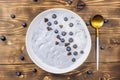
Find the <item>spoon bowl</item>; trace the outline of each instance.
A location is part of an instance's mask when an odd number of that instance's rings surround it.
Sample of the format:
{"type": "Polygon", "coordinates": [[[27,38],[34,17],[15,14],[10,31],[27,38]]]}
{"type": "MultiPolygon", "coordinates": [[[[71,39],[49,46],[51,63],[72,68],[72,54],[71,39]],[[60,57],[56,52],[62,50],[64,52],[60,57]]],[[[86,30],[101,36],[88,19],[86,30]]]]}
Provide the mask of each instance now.
{"type": "Polygon", "coordinates": [[[91,20],[91,24],[95,29],[99,29],[101,26],[102,28],[102,26],[104,23],[104,18],[100,15],[95,15],[91,20]]]}

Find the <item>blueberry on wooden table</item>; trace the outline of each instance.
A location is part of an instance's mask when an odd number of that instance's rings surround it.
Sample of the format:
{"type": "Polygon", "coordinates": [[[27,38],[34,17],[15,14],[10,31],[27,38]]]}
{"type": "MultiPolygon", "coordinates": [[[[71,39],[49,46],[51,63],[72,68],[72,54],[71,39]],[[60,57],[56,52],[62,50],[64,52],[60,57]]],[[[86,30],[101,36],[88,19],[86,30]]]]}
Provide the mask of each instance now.
{"type": "Polygon", "coordinates": [[[33,0],[34,2],[38,2],[38,0],[33,0]]]}
{"type": "Polygon", "coordinates": [[[70,6],[73,2],[72,1],[72,0],[69,0],[67,1],[70,6]]]}
{"type": "Polygon", "coordinates": [[[32,72],[36,73],[37,71],[38,70],[34,68],[33,67],[32,72]]]}
{"type": "Polygon", "coordinates": [[[74,43],[73,48],[77,48],[77,44],[75,44],[74,43]]]}
{"type": "Polygon", "coordinates": [[[64,17],[64,21],[68,21],[68,18],[66,17],[64,17]]]}
{"type": "Polygon", "coordinates": [[[94,72],[92,70],[88,70],[87,73],[89,75],[90,75],[94,72]]]}
{"type": "Polygon", "coordinates": [[[22,26],[25,27],[27,26],[27,23],[26,22],[22,22],[22,26]]]}
{"type": "Polygon", "coordinates": [[[0,39],[3,41],[7,40],[6,39],[6,37],[4,36],[0,36],[0,39]]]}
{"type": "Polygon", "coordinates": [[[20,60],[23,60],[21,61],[25,60],[24,56],[20,56],[20,60]]]}
{"type": "Polygon", "coordinates": [[[13,19],[16,17],[15,14],[11,14],[10,17],[13,19]]]}
{"type": "Polygon", "coordinates": [[[57,16],[58,15],[54,14],[52,16],[53,19],[57,18],[57,16]]]}
{"type": "Polygon", "coordinates": [[[67,47],[66,49],[67,51],[71,51],[71,47],[67,47]]]}
{"type": "Polygon", "coordinates": [[[21,76],[22,73],[18,71],[16,73],[17,76],[21,76]]]}
{"type": "Polygon", "coordinates": [[[110,21],[108,19],[104,19],[104,23],[108,23],[110,21]]]}
{"type": "Polygon", "coordinates": [[[86,25],[89,26],[91,25],[90,22],[86,22],[86,25]]]}

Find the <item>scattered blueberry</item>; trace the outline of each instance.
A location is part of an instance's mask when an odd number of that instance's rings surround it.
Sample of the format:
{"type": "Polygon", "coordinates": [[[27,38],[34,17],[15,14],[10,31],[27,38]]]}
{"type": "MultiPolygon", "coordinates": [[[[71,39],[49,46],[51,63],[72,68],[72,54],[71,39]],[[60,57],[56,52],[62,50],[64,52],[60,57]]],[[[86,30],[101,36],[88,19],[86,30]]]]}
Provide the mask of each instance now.
{"type": "Polygon", "coordinates": [[[4,40],[5,42],[6,38],[5,36],[1,36],[0,38],[3,42],[4,40]]]}
{"type": "Polygon", "coordinates": [[[108,19],[104,19],[104,23],[108,23],[110,21],[108,19]]]}
{"type": "Polygon", "coordinates": [[[72,58],[72,62],[75,62],[77,60],[74,58],[72,58]]]}
{"type": "Polygon", "coordinates": [[[69,25],[70,27],[74,27],[72,26],[75,24],[71,23],[69,25]]]}
{"type": "Polygon", "coordinates": [[[34,2],[38,2],[38,0],[33,0],[34,2]]]}
{"type": "Polygon", "coordinates": [[[63,38],[61,38],[61,42],[65,42],[65,39],[63,38]]]}
{"type": "Polygon", "coordinates": [[[48,22],[47,25],[50,26],[53,24],[50,22],[48,22]]]}
{"type": "Polygon", "coordinates": [[[69,32],[69,35],[73,35],[73,32],[69,32]]]}
{"type": "Polygon", "coordinates": [[[34,68],[33,67],[32,72],[36,73],[37,71],[38,70],[34,68]]]}
{"type": "Polygon", "coordinates": [[[90,22],[86,22],[86,25],[89,26],[90,26],[90,22]]]}
{"type": "Polygon", "coordinates": [[[28,26],[27,25],[27,23],[26,22],[22,22],[21,26],[22,25],[24,27],[28,26]]]}
{"type": "Polygon", "coordinates": [[[16,16],[13,14],[11,14],[10,17],[14,19],[16,16]]]}
{"type": "Polygon", "coordinates": [[[65,36],[67,34],[64,30],[61,34],[63,36],[65,36]]]}
{"type": "Polygon", "coordinates": [[[52,18],[56,19],[54,18],[57,18],[57,16],[58,15],[54,14],[53,13],[52,18]]]}
{"type": "Polygon", "coordinates": [[[19,76],[23,73],[20,72],[16,72],[16,75],[19,76]]]}
{"type": "Polygon", "coordinates": [[[72,4],[72,0],[68,0],[68,4],[71,5],[72,4]]]}
{"type": "Polygon", "coordinates": [[[73,42],[73,38],[69,38],[69,42],[73,42]]]}
{"type": "Polygon", "coordinates": [[[56,29],[53,31],[56,33],[60,32],[56,29]]]}
{"type": "Polygon", "coordinates": [[[71,47],[67,47],[66,49],[67,51],[71,51],[71,47]]]}
{"type": "Polygon", "coordinates": [[[20,56],[20,58],[23,62],[24,58],[25,60],[24,56],[20,56]]]}
{"type": "Polygon", "coordinates": [[[73,48],[77,48],[77,45],[75,44],[74,43],[73,48]]]}
{"type": "Polygon", "coordinates": [[[57,25],[58,23],[58,21],[54,21],[54,24],[57,25]]]}
{"type": "Polygon", "coordinates": [[[92,70],[88,70],[87,73],[89,75],[93,73],[92,70]]]}
{"type": "Polygon", "coordinates": [[[64,17],[64,21],[68,21],[68,18],[66,17],[64,17]]]}
{"type": "Polygon", "coordinates": [[[76,50],[74,53],[73,51],[73,55],[76,55],[74,56],[78,55],[78,53],[76,50]]]}

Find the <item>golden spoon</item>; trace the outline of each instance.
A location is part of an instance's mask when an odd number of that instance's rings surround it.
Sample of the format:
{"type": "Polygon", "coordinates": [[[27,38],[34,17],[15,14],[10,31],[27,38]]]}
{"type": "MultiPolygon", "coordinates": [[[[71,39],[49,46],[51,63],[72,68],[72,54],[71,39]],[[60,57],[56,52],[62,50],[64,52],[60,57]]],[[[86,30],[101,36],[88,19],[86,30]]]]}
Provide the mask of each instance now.
{"type": "Polygon", "coordinates": [[[96,15],[91,19],[91,23],[92,27],[96,29],[96,69],[99,70],[99,33],[98,29],[101,28],[104,23],[104,18],[100,15],[96,15]]]}

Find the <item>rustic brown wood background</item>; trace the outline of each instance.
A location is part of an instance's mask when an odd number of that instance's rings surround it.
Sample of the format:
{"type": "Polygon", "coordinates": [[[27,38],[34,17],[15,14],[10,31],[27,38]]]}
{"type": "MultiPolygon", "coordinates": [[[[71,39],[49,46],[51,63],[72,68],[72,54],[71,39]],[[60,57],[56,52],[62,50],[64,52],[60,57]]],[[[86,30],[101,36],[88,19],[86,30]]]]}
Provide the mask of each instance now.
{"type": "Polygon", "coordinates": [[[73,0],[73,3],[70,5],[68,5],[67,0],[39,0],[35,2],[32,0],[0,0],[0,36],[4,35],[8,39],[5,41],[1,41],[0,39],[0,80],[120,80],[120,0],[83,0],[83,1],[86,5],[81,11],[76,10],[76,6],[77,0],[73,0]],[[100,46],[104,47],[104,49],[100,49],[100,73],[96,72],[95,65],[95,33],[94,29],[90,26],[88,26],[88,28],[91,34],[92,38],[92,49],[90,54],[88,58],[85,63],[81,66],[80,66],[79,70],[75,71],[73,74],[71,73],[63,75],[57,75],[48,73],[42,70],[33,63],[30,59],[26,51],[25,44],[25,38],[26,32],[33,18],[41,12],[48,9],[53,8],[57,8],[55,7],[64,8],[65,8],[73,11],[80,15],[84,20],[85,22],[89,22],[90,18],[94,15],[96,14],[100,14],[104,16],[107,19],[110,21],[104,25],[100,30],[100,46]],[[88,70],[92,70],[93,74],[90,75],[86,74],[87,69],[88,70]],[[22,72],[22,76],[16,76],[16,75],[17,70],[18,71],[22,72]],[[24,56],[26,60],[22,61],[20,60],[19,56],[24,56]],[[22,22],[26,22],[27,23],[27,27],[22,27],[22,22]],[[37,73],[32,73],[32,68],[36,68],[37,69],[37,73]],[[10,16],[11,14],[15,14],[16,18],[12,19],[10,16]]]}

